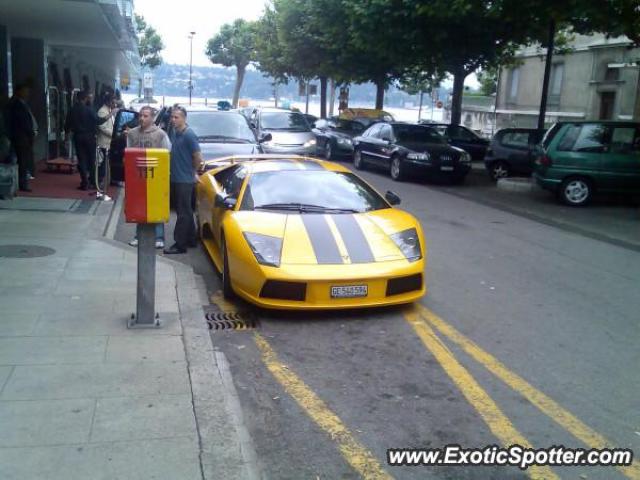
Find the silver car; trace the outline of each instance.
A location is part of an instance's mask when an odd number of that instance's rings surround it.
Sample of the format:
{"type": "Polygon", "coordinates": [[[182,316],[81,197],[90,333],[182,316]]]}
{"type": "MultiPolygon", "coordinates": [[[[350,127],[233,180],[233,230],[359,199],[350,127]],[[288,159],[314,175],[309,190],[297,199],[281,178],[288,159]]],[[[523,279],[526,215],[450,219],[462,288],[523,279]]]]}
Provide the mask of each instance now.
{"type": "Polygon", "coordinates": [[[305,155],[316,155],[316,139],[311,127],[302,113],[274,108],[260,108],[254,112],[251,123],[252,127],[256,132],[259,141],[271,133],[272,139],[262,142],[262,147],[265,153],[279,153],[305,155]]]}

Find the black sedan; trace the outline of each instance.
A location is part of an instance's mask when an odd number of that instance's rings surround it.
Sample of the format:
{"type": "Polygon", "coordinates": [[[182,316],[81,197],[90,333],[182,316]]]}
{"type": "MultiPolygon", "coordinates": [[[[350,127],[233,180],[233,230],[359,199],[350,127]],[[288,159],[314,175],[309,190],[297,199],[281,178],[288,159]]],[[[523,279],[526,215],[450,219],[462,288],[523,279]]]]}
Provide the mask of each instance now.
{"type": "Polygon", "coordinates": [[[408,178],[414,178],[419,176],[434,177],[444,177],[456,183],[462,183],[471,168],[471,156],[463,150],[449,145],[443,137],[433,128],[421,125],[394,122],[392,123],[378,123],[371,126],[360,136],[354,138],[354,165],[356,169],[362,169],[369,165],[382,168],[390,172],[391,178],[398,181],[408,178]]]}
{"type": "Polygon", "coordinates": [[[322,119],[317,121],[312,131],[316,136],[316,146],[318,153],[322,155],[329,160],[342,156],[347,156],[351,158],[353,154],[353,137],[357,136],[362,134],[366,128],[364,124],[358,121],[340,119],[335,117],[327,120],[322,119]]]}
{"type": "Polygon", "coordinates": [[[429,123],[428,126],[434,128],[452,145],[468,152],[474,161],[482,161],[489,146],[489,140],[483,138],[478,135],[472,130],[466,127],[459,125],[454,125],[438,123],[429,123]]]}

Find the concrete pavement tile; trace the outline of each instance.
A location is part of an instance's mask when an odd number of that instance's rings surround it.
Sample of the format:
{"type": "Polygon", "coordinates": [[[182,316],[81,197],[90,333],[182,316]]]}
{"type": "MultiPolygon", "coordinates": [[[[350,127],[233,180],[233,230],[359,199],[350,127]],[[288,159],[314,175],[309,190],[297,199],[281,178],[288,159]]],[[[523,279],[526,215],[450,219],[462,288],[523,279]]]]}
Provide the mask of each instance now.
{"type": "Polygon", "coordinates": [[[34,365],[76,363],[80,362],[95,363],[103,360],[107,342],[107,337],[0,337],[0,365],[34,365]]]}
{"type": "Polygon", "coordinates": [[[184,361],[185,357],[184,348],[181,337],[177,336],[157,335],[151,336],[129,336],[109,337],[106,354],[106,362],[142,362],[153,361],[157,362],[184,361]]]}
{"type": "Polygon", "coordinates": [[[185,395],[165,395],[111,398],[98,400],[90,438],[90,442],[123,441],[129,441],[139,439],[166,438],[195,435],[196,427],[190,393],[185,395]]]}
{"type": "MultiPolygon", "coordinates": [[[[2,236],[6,238],[17,237],[32,237],[42,239],[44,232],[43,227],[36,222],[23,223],[12,221],[4,224],[2,228],[6,229],[2,236]]],[[[75,240],[79,234],[84,236],[84,232],[87,226],[69,227],[65,221],[47,226],[46,231],[46,235],[47,239],[64,239],[75,240]]]]}
{"type": "Polygon", "coordinates": [[[58,281],[62,275],[62,271],[55,272],[45,271],[40,273],[30,272],[26,272],[19,270],[10,276],[4,277],[0,276],[0,288],[24,288],[26,291],[32,287],[41,287],[45,286],[50,288],[57,285],[58,281]]]}
{"type": "Polygon", "coordinates": [[[2,435],[0,435],[0,447],[17,447],[84,443],[88,441],[96,401],[92,399],[71,399],[73,400],[0,401],[0,425],[2,425],[2,435]]]}
{"type": "Polygon", "coordinates": [[[0,337],[21,336],[28,335],[32,333],[40,317],[39,313],[28,312],[30,313],[3,313],[0,319],[0,337]]]}
{"type": "Polygon", "coordinates": [[[0,400],[61,399],[69,398],[108,397],[166,394],[182,394],[190,392],[186,364],[182,362],[163,363],[146,362],[134,364],[115,363],[107,364],[59,365],[35,366],[17,366],[3,389],[0,400]]]}
{"type": "Polygon", "coordinates": [[[117,314],[103,308],[96,310],[69,311],[69,313],[59,313],[52,315],[41,315],[35,327],[35,331],[41,336],[82,336],[105,335],[109,336],[128,335],[134,336],[161,335],[180,335],[181,331],[179,323],[175,314],[169,314],[162,311],[159,312],[162,323],[162,327],[158,329],[136,330],[127,328],[127,323],[131,313],[135,310],[135,301],[131,301],[131,311],[127,314],[117,314]]]}
{"type": "MultiPolygon", "coordinates": [[[[81,266],[71,268],[67,268],[62,275],[62,279],[66,282],[67,280],[86,281],[101,283],[108,282],[113,282],[113,279],[118,277],[120,272],[120,267],[115,265],[109,266],[102,266],[98,269],[92,265],[81,266]]],[[[115,284],[119,284],[119,282],[114,282],[115,284]]]]}

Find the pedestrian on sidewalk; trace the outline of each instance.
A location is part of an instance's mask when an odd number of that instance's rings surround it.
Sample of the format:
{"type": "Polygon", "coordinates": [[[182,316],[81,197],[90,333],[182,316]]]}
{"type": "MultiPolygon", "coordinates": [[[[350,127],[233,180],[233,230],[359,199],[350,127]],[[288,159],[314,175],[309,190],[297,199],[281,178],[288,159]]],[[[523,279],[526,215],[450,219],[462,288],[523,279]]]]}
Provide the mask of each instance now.
{"type": "Polygon", "coordinates": [[[31,89],[28,83],[23,83],[18,85],[11,100],[8,107],[8,119],[10,136],[10,140],[17,158],[18,163],[19,189],[22,191],[30,192],[29,181],[34,170],[34,158],[33,147],[38,128],[36,121],[27,102],[29,100],[31,89]]]}
{"type": "Polygon", "coordinates": [[[96,132],[98,120],[96,115],[91,106],[91,97],[86,91],[79,91],[76,95],[76,100],[67,117],[64,131],[73,133],[73,140],[76,153],[78,160],[78,169],[81,181],[78,189],[83,190],[88,190],[91,185],[92,189],[95,185],[93,174],[95,164],[96,146],[96,132]]]}
{"type": "Polygon", "coordinates": [[[102,92],[101,99],[102,106],[97,111],[98,120],[97,133],[97,160],[99,164],[98,170],[99,180],[101,182],[106,172],[106,166],[113,133],[115,117],[117,110],[115,106],[114,91],[108,87],[102,92]]]}
{"type": "MultiPolygon", "coordinates": [[[[124,130],[127,137],[127,147],[148,148],[159,148],[171,150],[171,143],[166,133],[160,128],[154,124],[155,111],[149,106],[145,106],[140,109],[139,116],[140,125],[128,131],[124,130]]],[[[155,228],[156,239],[155,248],[164,248],[164,223],[156,223],[155,228]]],[[[128,243],[133,246],[138,246],[138,241],[137,236],[128,243]]]]}
{"type": "Polygon", "coordinates": [[[174,231],[174,244],[168,249],[163,250],[165,254],[176,254],[185,253],[188,247],[196,247],[196,230],[192,200],[197,179],[197,172],[202,164],[202,157],[197,137],[191,128],[187,124],[187,110],[183,107],[177,105],[172,108],[171,117],[173,128],[170,139],[171,143],[170,181],[172,198],[177,215],[177,219],[174,231]]]}

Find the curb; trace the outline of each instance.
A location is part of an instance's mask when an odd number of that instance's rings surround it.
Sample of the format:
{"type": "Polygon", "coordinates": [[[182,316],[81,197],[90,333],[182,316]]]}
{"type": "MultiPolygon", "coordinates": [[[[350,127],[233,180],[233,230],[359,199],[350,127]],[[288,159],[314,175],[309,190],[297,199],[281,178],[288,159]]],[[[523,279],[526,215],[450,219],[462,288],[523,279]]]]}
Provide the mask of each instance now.
{"type": "Polygon", "coordinates": [[[536,189],[536,185],[532,181],[530,178],[502,178],[497,181],[497,188],[507,191],[516,192],[521,192],[528,193],[533,191],[536,189]]]}

